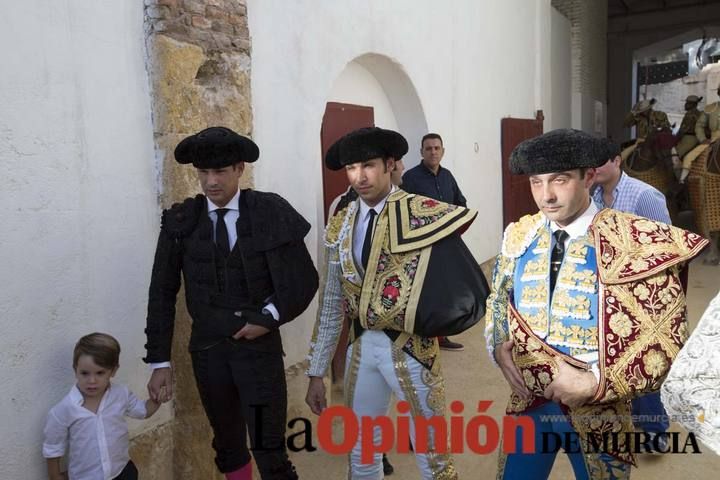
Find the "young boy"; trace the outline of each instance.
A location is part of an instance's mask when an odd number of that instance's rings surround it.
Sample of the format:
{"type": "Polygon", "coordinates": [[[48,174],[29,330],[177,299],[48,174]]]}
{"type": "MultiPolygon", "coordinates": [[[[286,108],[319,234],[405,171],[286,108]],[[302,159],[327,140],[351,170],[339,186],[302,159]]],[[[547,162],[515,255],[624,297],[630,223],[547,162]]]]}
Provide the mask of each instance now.
{"type": "Polygon", "coordinates": [[[43,455],[47,459],[49,480],[80,480],[136,480],[139,474],[128,454],[128,429],[123,416],[141,419],[151,417],[157,410],[160,404],[152,400],[141,401],[124,385],[110,383],[119,366],[120,345],[112,336],[101,333],[92,333],[81,338],[74,348],[73,365],[77,382],[66,396],[50,410],[45,428],[45,441],[43,445],[43,455]],[[60,467],[61,458],[68,451],[68,472],[62,473],[60,467]]]}

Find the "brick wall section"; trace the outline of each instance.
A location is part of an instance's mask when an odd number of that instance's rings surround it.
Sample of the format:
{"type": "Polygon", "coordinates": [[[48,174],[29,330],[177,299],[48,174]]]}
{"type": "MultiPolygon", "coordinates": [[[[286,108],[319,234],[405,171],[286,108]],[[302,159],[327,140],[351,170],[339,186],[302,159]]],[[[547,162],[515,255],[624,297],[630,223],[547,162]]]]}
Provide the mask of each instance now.
{"type": "Polygon", "coordinates": [[[145,22],[147,36],[159,33],[182,42],[188,42],[201,47],[206,51],[230,51],[250,53],[250,42],[247,21],[247,8],[245,2],[240,0],[144,0],[146,16],[145,22]]]}
{"type": "Polygon", "coordinates": [[[595,0],[552,0],[552,5],[571,21],[572,63],[572,91],[586,94],[601,101],[606,102],[607,52],[607,2],[595,0]]]}

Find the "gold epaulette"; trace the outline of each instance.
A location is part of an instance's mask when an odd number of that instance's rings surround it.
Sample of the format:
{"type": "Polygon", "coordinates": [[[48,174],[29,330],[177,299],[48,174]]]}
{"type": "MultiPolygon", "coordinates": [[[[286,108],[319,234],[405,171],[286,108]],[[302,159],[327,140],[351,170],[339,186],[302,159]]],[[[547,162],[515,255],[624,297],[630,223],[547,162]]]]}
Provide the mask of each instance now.
{"type": "Polygon", "coordinates": [[[477,210],[461,207],[418,195],[411,194],[398,190],[389,196],[386,207],[388,212],[390,247],[391,253],[401,253],[424,248],[470,225],[477,215],[477,210]]]}
{"type": "Polygon", "coordinates": [[[609,285],[629,282],[648,277],[673,266],[688,261],[698,254],[709,243],[706,239],[694,233],[643,217],[610,209],[603,209],[595,217],[592,224],[595,241],[599,276],[602,282],[609,285]]]}
{"type": "Polygon", "coordinates": [[[533,215],[526,215],[520,218],[519,220],[508,225],[505,231],[502,246],[502,255],[511,258],[515,258],[519,257],[524,253],[535,238],[539,229],[546,221],[545,217],[539,212],[533,215]]]}
{"type": "Polygon", "coordinates": [[[333,245],[337,243],[339,239],[340,233],[342,229],[345,219],[349,207],[346,207],[341,210],[336,212],[328,221],[326,228],[325,235],[325,241],[326,245],[333,245]]]}

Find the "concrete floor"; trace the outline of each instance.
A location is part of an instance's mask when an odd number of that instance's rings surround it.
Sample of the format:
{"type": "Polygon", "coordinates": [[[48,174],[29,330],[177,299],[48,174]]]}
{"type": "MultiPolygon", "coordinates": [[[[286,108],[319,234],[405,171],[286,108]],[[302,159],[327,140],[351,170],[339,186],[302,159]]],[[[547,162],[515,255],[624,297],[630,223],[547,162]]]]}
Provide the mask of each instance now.
{"type": "MultiPolygon", "coordinates": [[[[442,359],[446,385],[447,401],[462,400],[466,406],[466,419],[476,414],[469,406],[477,404],[477,400],[491,400],[493,404],[487,413],[498,419],[502,418],[509,390],[500,372],[490,362],[484,346],[483,325],[479,325],[455,338],[467,346],[463,352],[442,352],[442,359]]],[[[640,456],[639,467],[633,470],[632,476],[633,480],[649,480],[698,479],[717,478],[720,471],[720,457],[700,445],[703,453],[696,455],[671,454],[660,456],[640,456]]],[[[720,289],[720,267],[703,266],[699,259],[691,264],[688,300],[688,306],[691,328],[694,328],[708,303],[720,289]]],[[[347,479],[346,467],[347,457],[343,455],[334,456],[318,450],[312,453],[302,452],[291,455],[302,479],[347,479]]],[[[487,455],[468,453],[455,455],[455,463],[462,479],[495,479],[497,454],[493,452],[487,455]]],[[[405,455],[391,452],[390,457],[396,472],[388,478],[395,480],[407,480],[420,478],[412,455],[405,455]]],[[[559,454],[550,478],[555,480],[574,478],[570,465],[563,454],[559,454]]],[[[333,403],[342,403],[336,394],[333,403]]],[[[301,414],[309,418],[313,415],[306,411],[301,414]]],[[[673,425],[672,430],[680,430],[679,425],[673,425]]]]}

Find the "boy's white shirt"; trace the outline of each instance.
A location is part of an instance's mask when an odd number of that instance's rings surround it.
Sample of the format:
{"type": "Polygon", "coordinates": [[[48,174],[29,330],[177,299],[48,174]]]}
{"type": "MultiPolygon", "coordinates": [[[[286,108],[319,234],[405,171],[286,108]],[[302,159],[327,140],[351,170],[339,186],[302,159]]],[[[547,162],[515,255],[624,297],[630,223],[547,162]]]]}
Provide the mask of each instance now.
{"type": "Polygon", "coordinates": [[[96,414],[83,407],[84,398],[75,384],[69,392],[48,414],[44,432],[43,455],[46,459],[67,456],[69,478],[76,480],[111,480],[119,475],[129,460],[128,450],[129,446],[128,430],[124,416],[140,419],[146,418],[147,412],[145,402],[139,399],[124,385],[111,383],[104,394],[96,414]]]}

